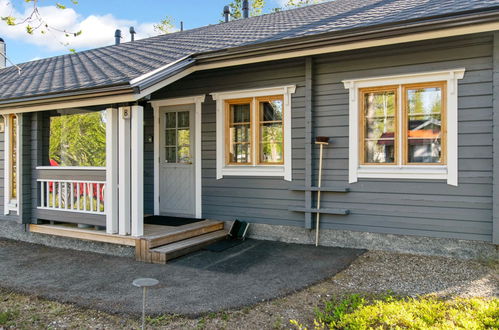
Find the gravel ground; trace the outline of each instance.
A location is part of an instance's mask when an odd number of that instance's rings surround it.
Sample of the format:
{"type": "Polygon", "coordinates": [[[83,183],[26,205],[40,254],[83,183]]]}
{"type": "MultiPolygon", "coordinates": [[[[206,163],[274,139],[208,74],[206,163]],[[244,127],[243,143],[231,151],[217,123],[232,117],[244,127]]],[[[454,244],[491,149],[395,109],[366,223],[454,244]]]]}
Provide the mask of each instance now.
{"type": "MultiPolygon", "coordinates": [[[[450,296],[499,298],[499,261],[484,262],[437,257],[420,256],[372,251],[361,256],[346,269],[329,279],[283,298],[236,310],[209,314],[196,318],[187,318],[173,315],[156,318],[150,321],[150,328],[175,329],[181,328],[230,329],[265,329],[290,328],[289,319],[296,319],[305,324],[311,324],[315,308],[322,305],[325,300],[353,293],[377,294],[391,291],[395,294],[414,296],[425,294],[433,294],[446,297],[450,296]]],[[[70,305],[64,305],[35,298],[17,295],[4,299],[8,294],[0,290],[0,310],[12,305],[12,300],[20,301],[24,306],[32,304],[32,308],[24,308],[40,315],[33,328],[97,328],[102,329],[137,328],[139,324],[136,317],[111,315],[70,305]]]]}

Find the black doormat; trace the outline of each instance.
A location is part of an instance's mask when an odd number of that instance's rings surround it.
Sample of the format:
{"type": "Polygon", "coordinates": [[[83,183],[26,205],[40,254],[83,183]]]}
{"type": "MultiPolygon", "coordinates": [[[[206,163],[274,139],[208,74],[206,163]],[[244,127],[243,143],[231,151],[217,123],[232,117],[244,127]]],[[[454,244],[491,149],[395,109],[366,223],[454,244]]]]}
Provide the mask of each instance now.
{"type": "Polygon", "coordinates": [[[149,216],[144,218],[144,223],[147,224],[161,225],[170,226],[180,226],[198,222],[205,220],[206,219],[184,218],[178,217],[162,216],[158,216],[154,215],[156,216],[149,216]]]}

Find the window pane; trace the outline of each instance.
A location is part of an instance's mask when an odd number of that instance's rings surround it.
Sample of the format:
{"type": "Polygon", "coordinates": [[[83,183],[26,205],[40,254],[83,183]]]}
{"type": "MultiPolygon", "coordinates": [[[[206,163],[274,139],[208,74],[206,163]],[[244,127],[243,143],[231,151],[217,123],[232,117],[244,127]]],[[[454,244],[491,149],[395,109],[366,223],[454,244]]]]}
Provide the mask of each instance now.
{"type": "Polygon", "coordinates": [[[230,106],[231,112],[231,117],[232,123],[243,123],[250,122],[250,104],[235,104],[230,106]]]}
{"type": "Polygon", "coordinates": [[[165,150],[165,162],[170,163],[176,163],[176,147],[166,147],[165,150]]]}
{"type": "Polygon", "coordinates": [[[283,108],[282,101],[280,100],[273,100],[275,101],[267,102],[260,102],[260,121],[282,121],[283,108]]]}
{"type": "Polygon", "coordinates": [[[190,130],[188,129],[179,129],[178,132],[178,146],[190,145],[190,130]]]}
{"type": "Polygon", "coordinates": [[[440,87],[429,87],[423,88],[407,89],[407,108],[408,113],[407,117],[408,145],[408,163],[439,163],[442,161],[441,138],[442,119],[441,115],[442,109],[442,104],[441,99],[442,95],[442,91],[440,87]]]}
{"type": "Polygon", "coordinates": [[[233,142],[250,142],[250,124],[245,124],[243,125],[239,125],[235,126],[230,129],[230,135],[231,137],[233,142]]]}
{"type": "Polygon", "coordinates": [[[165,132],[165,145],[170,146],[175,146],[176,144],[176,130],[174,129],[167,129],[165,132]]]}
{"type": "Polygon", "coordinates": [[[366,163],[392,163],[395,161],[394,144],[394,140],[393,139],[389,140],[378,140],[366,141],[364,147],[365,151],[365,155],[364,155],[366,163]]]}
{"type": "Polygon", "coordinates": [[[266,163],[279,163],[283,162],[283,143],[265,143],[265,142],[261,144],[261,162],[266,163]]]}
{"type": "Polygon", "coordinates": [[[190,163],[192,162],[190,150],[190,146],[183,146],[178,148],[178,163],[190,163]]]}
{"type": "Polygon", "coordinates": [[[51,166],[96,166],[101,167],[106,165],[106,134],[105,111],[84,111],[60,110],[61,115],[50,117],[49,142],[49,161],[51,166]]]}
{"type": "Polygon", "coordinates": [[[165,113],[165,127],[168,128],[175,128],[176,126],[176,113],[174,112],[169,112],[165,113]]]}
{"type": "Polygon", "coordinates": [[[178,127],[181,128],[186,128],[190,127],[189,114],[189,112],[188,111],[184,111],[182,112],[178,112],[178,127]]]}
{"type": "Polygon", "coordinates": [[[237,163],[247,163],[251,162],[250,151],[250,145],[249,143],[245,143],[243,144],[236,144],[232,145],[230,156],[230,162],[237,163]]]}
{"type": "Polygon", "coordinates": [[[364,93],[364,110],[364,163],[395,163],[395,122],[396,100],[396,91],[391,90],[389,91],[379,91],[364,93]]]}
{"type": "Polygon", "coordinates": [[[269,124],[262,124],[260,128],[260,138],[261,142],[283,142],[283,134],[282,123],[273,123],[269,124]]]}

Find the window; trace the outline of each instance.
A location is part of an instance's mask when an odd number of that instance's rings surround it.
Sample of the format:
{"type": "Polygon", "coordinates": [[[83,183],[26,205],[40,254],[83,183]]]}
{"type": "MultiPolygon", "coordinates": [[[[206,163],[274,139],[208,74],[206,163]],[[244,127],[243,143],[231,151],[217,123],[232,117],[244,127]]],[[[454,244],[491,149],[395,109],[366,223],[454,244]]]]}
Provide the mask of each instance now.
{"type": "Polygon", "coordinates": [[[464,78],[464,68],[449,71],[421,73],[412,75],[380,77],[344,81],[345,87],[350,90],[349,167],[349,182],[354,183],[359,178],[396,178],[419,179],[446,179],[448,184],[457,185],[457,104],[458,80],[464,78]]]}
{"type": "Polygon", "coordinates": [[[226,164],[231,165],[282,165],[284,161],[283,111],[283,96],[270,96],[251,99],[230,100],[226,100],[226,160],[226,164]],[[256,131],[254,140],[252,131],[256,131]]]}
{"type": "Polygon", "coordinates": [[[295,85],[282,87],[254,90],[217,93],[211,94],[217,103],[217,180],[226,175],[249,176],[281,176],[291,181],[291,95],[295,90],[295,85]]]}
{"type": "Polygon", "coordinates": [[[439,82],[414,85],[404,85],[392,87],[381,87],[373,89],[360,89],[361,99],[360,114],[362,122],[361,126],[360,165],[374,165],[378,164],[391,165],[412,165],[416,164],[423,165],[440,165],[445,163],[445,151],[442,147],[445,143],[445,139],[443,126],[445,122],[444,113],[444,106],[442,96],[445,92],[446,82],[439,82]],[[402,125],[398,125],[398,117],[402,118],[402,125]],[[399,102],[397,95],[402,94],[402,100],[399,102]]]}
{"type": "Polygon", "coordinates": [[[106,164],[106,119],[105,111],[91,111],[71,109],[57,111],[56,115],[50,117],[48,143],[49,141],[48,160],[51,166],[78,167],[104,167],[106,164]]]}

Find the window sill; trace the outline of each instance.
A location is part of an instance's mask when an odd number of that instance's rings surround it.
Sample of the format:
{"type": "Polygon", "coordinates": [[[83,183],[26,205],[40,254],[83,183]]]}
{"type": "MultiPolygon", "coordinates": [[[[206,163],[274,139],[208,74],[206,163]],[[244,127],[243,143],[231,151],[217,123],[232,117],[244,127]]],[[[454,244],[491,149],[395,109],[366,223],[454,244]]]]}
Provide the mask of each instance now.
{"type": "Polygon", "coordinates": [[[419,179],[442,180],[448,180],[448,173],[447,166],[414,166],[379,166],[373,165],[371,166],[360,166],[357,170],[357,178],[376,178],[399,179],[419,179]]]}
{"type": "Polygon", "coordinates": [[[266,166],[258,165],[253,166],[251,165],[228,165],[223,168],[221,172],[222,176],[264,176],[285,177],[285,167],[282,165],[270,165],[266,166]]]}

